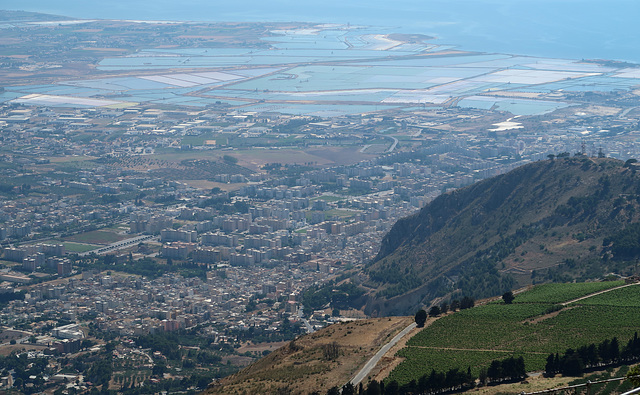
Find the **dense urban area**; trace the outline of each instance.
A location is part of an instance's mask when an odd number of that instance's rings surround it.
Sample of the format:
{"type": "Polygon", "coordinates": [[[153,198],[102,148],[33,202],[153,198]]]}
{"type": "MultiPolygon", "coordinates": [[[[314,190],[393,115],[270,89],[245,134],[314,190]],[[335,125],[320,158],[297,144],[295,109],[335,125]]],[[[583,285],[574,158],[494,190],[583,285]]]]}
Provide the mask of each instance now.
{"type": "Polygon", "coordinates": [[[134,106],[61,107],[6,101],[0,105],[0,238],[2,245],[0,300],[2,390],[11,388],[28,393],[47,391],[55,394],[115,390],[125,393],[154,393],[177,390],[194,392],[205,389],[215,379],[234,372],[301,333],[311,332],[332,322],[365,317],[347,301],[366,297],[363,290],[340,282],[375,256],[382,238],[398,218],[412,214],[440,194],[506,172],[527,163],[560,156],[590,155],[627,159],[639,156],[640,99],[635,91],[563,92],[573,105],[540,115],[518,116],[505,111],[419,104],[410,111],[389,109],[330,117],[241,110],[222,102],[196,108],[147,103],[134,106]],[[331,281],[335,286],[331,295],[313,292],[331,281]]]}

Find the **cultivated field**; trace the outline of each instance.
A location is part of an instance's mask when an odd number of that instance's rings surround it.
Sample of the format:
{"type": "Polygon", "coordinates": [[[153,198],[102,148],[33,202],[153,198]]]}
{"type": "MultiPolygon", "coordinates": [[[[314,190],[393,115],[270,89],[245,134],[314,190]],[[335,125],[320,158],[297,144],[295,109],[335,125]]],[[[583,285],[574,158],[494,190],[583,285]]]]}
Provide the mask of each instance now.
{"type": "Polygon", "coordinates": [[[571,284],[552,284],[535,287],[531,290],[517,295],[512,305],[499,301],[450,314],[435,321],[408,341],[406,347],[398,352],[398,356],[405,358],[391,373],[388,379],[394,379],[402,384],[430,373],[432,369],[443,372],[456,367],[466,371],[469,366],[476,376],[482,368],[487,368],[492,360],[501,359],[511,356],[524,356],[527,371],[540,371],[544,369],[546,358],[550,353],[564,353],[567,348],[575,348],[617,337],[621,345],[625,345],[640,326],[640,285],[635,285],[613,290],[571,303],[566,306],[560,304],[608,289],[621,286],[623,282],[596,282],[571,284]]]}

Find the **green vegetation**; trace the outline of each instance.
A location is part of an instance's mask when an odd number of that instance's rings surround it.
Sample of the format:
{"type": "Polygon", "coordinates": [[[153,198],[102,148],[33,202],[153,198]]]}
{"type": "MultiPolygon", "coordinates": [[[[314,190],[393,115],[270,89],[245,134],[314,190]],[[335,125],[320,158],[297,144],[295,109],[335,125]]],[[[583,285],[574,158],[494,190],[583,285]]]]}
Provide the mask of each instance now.
{"type": "Polygon", "coordinates": [[[139,260],[120,263],[116,263],[113,255],[98,256],[92,253],[87,257],[75,260],[74,265],[83,270],[95,270],[99,271],[112,270],[131,274],[144,276],[152,279],[160,277],[167,273],[177,273],[187,278],[192,277],[198,277],[206,281],[207,267],[188,262],[175,263],[171,265],[159,263],[151,258],[144,258],[139,260]]]}
{"type": "Polygon", "coordinates": [[[427,314],[425,310],[421,309],[415,314],[415,324],[416,322],[418,328],[423,328],[427,318],[427,314]]]}
{"type": "Polygon", "coordinates": [[[617,289],[598,295],[593,296],[579,301],[574,304],[582,305],[606,306],[623,307],[633,307],[640,306],[640,293],[638,289],[639,284],[634,284],[627,287],[617,289]]]}
{"type": "Polygon", "coordinates": [[[614,257],[623,258],[634,258],[640,255],[640,223],[636,223],[628,226],[624,229],[610,237],[603,239],[603,246],[607,247],[614,257]]]}
{"type": "Polygon", "coordinates": [[[120,241],[130,237],[130,236],[116,234],[116,233],[107,231],[99,230],[89,232],[81,233],[65,238],[65,241],[70,241],[78,243],[99,244],[108,244],[120,241]]]}
{"type": "MultiPolygon", "coordinates": [[[[215,343],[207,337],[199,335],[196,329],[173,332],[145,335],[133,338],[133,344],[144,349],[142,353],[132,353],[126,358],[113,358],[112,354],[118,345],[118,341],[111,341],[106,344],[103,352],[80,354],[71,360],[72,372],[85,372],[85,377],[99,387],[112,382],[120,386],[119,392],[125,394],[150,394],[165,390],[176,391],[190,387],[196,387],[201,390],[206,388],[213,378],[223,377],[236,371],[237,367],[223,361],[223,357],[234,352],[233,346],[215,343]],[[162,356],[155,356],[150,365],[148,355],[158,351],[162,356]],[[175,375],[179,372],[179,378],[162,378],[164,373],[175,375]]],[[[99,336],[103,335],[94,324],[90,324],[90,334],[99,336]]]]}
{"type": "Polygon", "coordinates": [[[306,312],[323,308],[328,305],[333,308],[342,309],[353,307],[357,308],[362,306],[363,302],[361,298],[364,294],[364,290],[352,283],[344,283],[337,286],[332,281],[320,287],[312,287],[306,290],[303,294],[303,302],[306,312]]]}
{"type": "Polygon", "coordinates": [[[328,218],[334,217],[339,217],[343,219],[352,217],[356,214],[354,211],[348,210],[333,209],[325,212],[325,216],[328,218]]]}
{"type": "Polygon", "coordinates": [[[65,250],[68,252],[72,252],[81,253],[93,250],[98,248],[101,246],[78,243],[70,242],[63,242],[61,243],[65,246],[65,250]]]}
{"type": "MultiPolygon", "coordinates": [[[[592,383],[618,377],[624,377],[627,373],[631,371],[628,366],[624,365],[619,368],[608,368],[605,372],[601,373],[590,374],[578,379],[570,381],[567,385],[571,386],[574,385],[584,384],[590,381],[592,383]]],[[[601,394],[624,393],[638,386],[633,384],[631,380],[626,380],[622,381],[615,381],[606,383],[594,384],[590,385],[590,394],[601,394]]]]}
{"type": "Polygon", "coordinates": [[[398,353],[406,359],[391,374],[389,380],[397,380],[401,385],[428,373],[434,368],[440,371],[456,368],[462,370],[470,366],[473,373],[477,374],[493,360],[510,355],[523,357],[528,371],[543,370],[549,353],[561,353],[570,348],[576,349],[591,343],[599,343],[615,337],[625,342],[632,337],[640,324],[640,297],[634,294],[637,290],[636,285],[614,290],[579,301],[566,308],[557,304],[621,284],[621,282],[602,282],[604,283],[557,284],[538,286],[527,292],[516,295],[513,304],[505,304],[502,300],[486,305],[464,310],[438,319],[407,342],[407,347],[398,353]]]}
{"type": "Polygon", "coordinates": [[[593,293],[623,285],[624,281],[612,281],[610,282],[598,282],[576,283],[563,284],[557,283],[539,285],[528,291],[519,295],[514,299],[514,303],[561,303],[570,301],[593,293]]]}
{"type": "Polygon", "coordinates": [[[584,373],[585,369],[601,367],[603,365],[615,365],[624,362],[634,362],[640,359],[640,340],[636,331],[633,336],[625,345],[621,345],[617,337],[610,339],[606,339],[598,344],[583,345],[576,350],[569,348],[561,355],[558,353],[550,353],[546,359],[545,372],[546,376],[553,376],[560,373],[564,376],[580,376],[584,373]]]}
{"type": "Polygon", "coordinates": [[[486,366],[493,360],[500,359],[506,357],[511,354],[507,352],[491,351],[461,351],[446,349],[424,349],[413,347],[408,347],[399,351],[398,355],[407,359],[407,361],[428,361],[429,365],[425,365],[411,366],[405,362],[401,363],[391,374],[389,380],[395,380],[402,384],[406,383],[423,375],[428,374],[434,369],[438,371],[445,371],[463,366],[470,366],[472,374],[476,376],[480,373],[481,368],[486,366]]]}
{"type": "Polygon", "coordinates": [[[377,257],[367,264],[365,269],[370,281],[366,284],[376,289],[375,297],[369,300],[365,311],[381,314],[412,314],[422,305],[430,305],[434,298],[444,298],[444,302],[463,295],[480,298],[502,295],[507,291],[531,284],[546,282],[583,282],[602,278],[611,273],[624,276],[638,274],[637,260],[640,256],[640,181],[634,174],[635,168],[623,166],[623,162],[604,158],[571,157],[563,154],[559,159],[538,162],[523,166],[501,176],[485,180],[438,197],[416,214],[399,220],[384,238],[377,257]],[[404,298],[410,292],[412,298],[404,298]]]}

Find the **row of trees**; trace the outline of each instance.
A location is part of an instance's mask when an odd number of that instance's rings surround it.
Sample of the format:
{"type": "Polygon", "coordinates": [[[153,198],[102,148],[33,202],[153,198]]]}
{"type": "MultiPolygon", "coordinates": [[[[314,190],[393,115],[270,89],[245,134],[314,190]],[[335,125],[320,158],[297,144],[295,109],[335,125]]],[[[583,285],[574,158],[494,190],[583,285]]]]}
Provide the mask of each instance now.
{"type": "Polygon", "coordinates": [[[545,374],[548,376],[553,376],[559,373],[568,376],[578,376],[582,375],[585,369],[611,364],[625,363],[640,360],[640,341],[637,331],[629,341],[626,346],[621,350],[617,336],[610,340],[605,340],[597,345],[593,343],[587,346],[583,346],[575,350],[570,348],[562,355],[552,353],[547,357],[547,361],[545,367],[545,374]]]}
{"type": "Polygon", "coordinates": [[[519,358],[510,357],[500,361],[495,360],[491,362],[486,374],[489,382],[496,383],[506,381],[515,381],[520,380],[526,377],[526,370],[524,360],[522,356],[518,357],[519,358]]]}
{"type": "Polygon", "coordinates": [[[428,316],[436,317],[442,314],[446,314],[449,310],[450,311],[454,312],[458,310],[462,310],[474,307],[475,303],[474,299],[467,296],[463,296],[462,300],[453,300],[450,305],[444,301],[440,306],[435,305],[430,308],[428,313],[422,309],[417,312],[415,316],[415,321],[418,327],[423,327],[425,323],[428,316]]]}
{"type": "MultiPolygon", "coordinates": [[[[475,387],[476,379],[469,366],[465,372],[455,368],[450,370],[445,373],[432,370],[430,374],[421,376],[418,381],[414,380],[400,386],[398,382],[394,380],[385,383],[372,380],[366,388],[361,383],[356,387],[349,383],[341,388],[333,387],[327,391],[327,395],[375,395],[429,394],[441,393],[452,391],[464,391],[475,387]]],[[[480,374],[480,380],[482,384],[521,380],[527,376],[523,357],[510,357],[500,361],[496,360],[492,361],[488,369],[483,369],[480,374]]]]}

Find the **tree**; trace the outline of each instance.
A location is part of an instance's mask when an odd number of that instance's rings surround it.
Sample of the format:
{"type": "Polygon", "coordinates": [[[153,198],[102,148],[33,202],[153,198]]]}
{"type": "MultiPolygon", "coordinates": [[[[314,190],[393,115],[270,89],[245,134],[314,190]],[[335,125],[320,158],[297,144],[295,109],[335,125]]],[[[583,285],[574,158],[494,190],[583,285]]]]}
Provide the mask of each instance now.
{"type": "Polygon", "coordinates": [[[420,328],[424,327],[427,318],[427,314],[425,310],[424,309],[420,309],[415,315],[415,321],[418,327],[420,328]]]}
{"type": "Polygon", "coordinates": [[[464,296],[461,301],[460,304],[460,308],[461,310],[474,307],[475,303],[474,299],[470,298],[472,297],[464,296]]]}
{"type": "Polygon", "coordinates": [[[439,307],[437,306],[432,306],[429,311],[429,316],[434,317],[436,317],[440,315],[441,313],[441,311],[439,307]]]}
{"type": "Polygon", "coordinates": [[[167,373],[167,368],[166,364],[162,363],[161,363],[153,366],[152,370],[152,374],[156,376],[162,376],[166,371],[167,373]]]}
{"type": "Polygon", "coordinates": [[[487,371],[487,376],[489,380],[493,381],[497,381],[503,377],[502,366],[500,362],[501,361],[493,360],[490,365],[487,371]]]}
{"type": "Polygon", "coordinates": [[[502,296],[502,298],[506,305],[507,304],[511,304],[515,298],[515,297],[512,291],[506,291],[502,296]]]}
{"type": "Polygon", "coordinates": [[[614,337],[611,342],[610,345],[610,349],[609,353],[610,359],[614,362],[618,360],[620,356],[620,352],[619,343],[617,337],[614,337]]]}
{"type": "Polygon", "coordinates": [[[345,395],[354,395],[356,394],[356,390],[354,386],[351,382],[349,382],[342,387],[342,394],[345,395]]]}
{"type": "Polygon", "coordinates": [[[554,377],[557,372],[557,358],[555,358],[553,353],[551,353],[547,358],[545,366],[545,376],[550,377],[554,377]]]}
{"type": "Polygon", "coordinates": [[[636,365],[632,367],[631,367],[627,373],[626,378],[632,383],[634,387],[640,387],[640,365],[636,365]]]}
{"type": "Polygon", "coordinates": [[[488,372],[486,368],[481,368],[481,369],[479,372],[479,376],[478,378],[481,385],[486,385],[488,380],[488,372]]]}
{"type": "Polygon", "coordinates": [[[235,165],[236,163],[237,165],[238,160],[236,157],[229,155],[223,155],[223,159],[226,163],[235,165]]]}
{"type": "Polygon", "coordinates": [[[340,348],[338,344],[334,341],[333,343],[322,345],[324,359],[327,360],[334,360],[338,358],[340,353],[340,348]]]}
{"type": "Polygon", "coordinates": [[[380,385],[376,380],[372,380],[369,384],[366,393],[368,395],[381,395],[381,392],[380,385]]]}
{"type": "Polygon", "coordinates": [[[571,376],[578,377],[582,375],[584,371],[584,363],[578,354],[573,354],[569,355],[564,359],[562,369],[562,374],[565,376],[571,376]]]}
{"type": "MultiPolygon", "coordinates": [[[[398,395],[399,393],[399,386],[397,381],[394,380],[390,382],[385,386],[385,395],[398,395]]],[[[343,393],[344,395],[344,390],[343,393]]]]}

